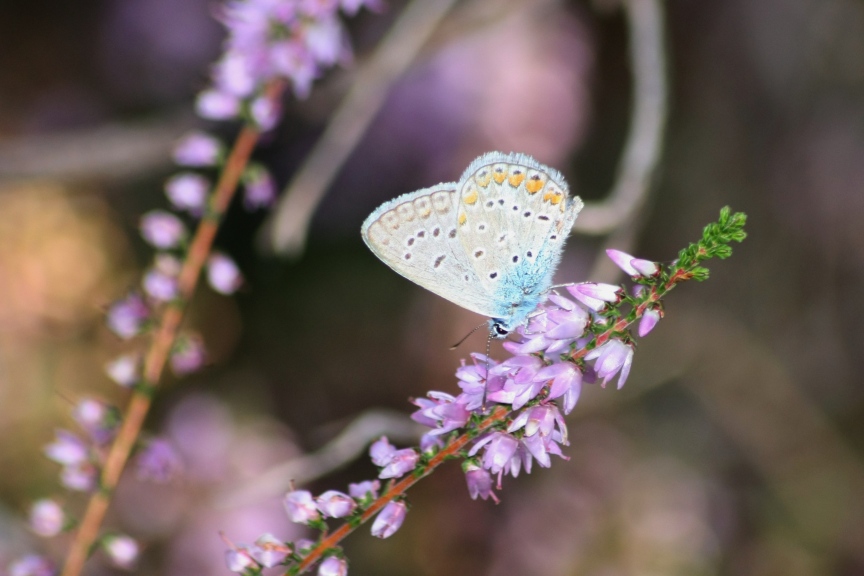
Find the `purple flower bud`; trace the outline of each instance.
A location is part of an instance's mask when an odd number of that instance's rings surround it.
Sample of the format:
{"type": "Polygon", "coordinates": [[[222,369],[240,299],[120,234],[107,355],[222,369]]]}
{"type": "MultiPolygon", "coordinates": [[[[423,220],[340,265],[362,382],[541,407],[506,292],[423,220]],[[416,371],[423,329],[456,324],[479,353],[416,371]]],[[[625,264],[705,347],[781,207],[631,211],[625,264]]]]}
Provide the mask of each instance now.
{"type": "Polygon", "coordinates": [[[170,359],[172,370],[177,376],[183,376],[194,372],[200,369],[203,365],[206,359],[206,351],[200,337],[196,335],[186,335],[180,337],[176,342],[170,359]]]}
{"type": "Polygon", "coordinates": [[[237,51],[228,51],[214,66],[213,74],[216,85],[222,90],[238,98],[244,98],[250,95],[256,87],[257,79],[248,58],[243,54],[237,51]]]}
{"type": "Polygon", "coordinates": [[[237,573],[244,573],[248,569],[256,566],[256,562],[252,558],[249,552],[244,547],[239,547],[236,549],[230,549],[225,551],[225,557],[227,568],[231,571],[237,573]]]}
{"type": "Polygon", "coordinates": [[[219,90],[211,89],[201,92],[198,96],[195,103],[195,107],[197,114],[203,118],[213,120],[229,120],[238,116],[240,109],[240,103],[236,96],[219,90]]]}
{"type": "Polygon", "coordinates": [[[170,249],[178,246],[187,236],[187,232],[184,224],[178,217],[171,213],[163,210],[153,210],[143,215],[141,219],[140,226],[141,234],[146,241],[157,249],[170,249]]]}
{"type": "Polygon", "coordinates": [[[419,460],[419,454],[411,448],[394,451],[389,460],[379,475],[379,479],[395,478],[399,477],[413,470],[419,460]]]}
{"type": "Polygon", "coordinates": [[[342,518],[350,515],[356,507],[356,502],[349,496],[336,490],[328,490],[315,499],[318,509],[326,516],[334,518],[342,518]]]}
{"type": "Polygon", "coordinates": [[[126,387],[130,387],[137,383],[140,377],[139,369],[140,355],[133,353],[123,355],[109,362],[105,366],[105,370],[109,378],[121,386],[126,387]]]}
{"type": "Polygon", "coordinates": [[[142,286],[146,294],[155,300],[161,302],[166,302],[174,300],[178,295],[179,291],[176,277],[168,275],[157,269],[152,269],[147,272],[142,280],[142,286]]]}
{"type": "Polygon", "coordinates": [[[615,249],[607,249],[606,252],[608,257],[620,268],[627,274],[630,276],[638,276],[639,272],[633,267],[631,263],[634,258],[634,256],[615,249]]]}
{"type": "Polygon", "coordinates": [[[138,455],[136,461],[136,475],[138,479],[144,481],[148,480],[162,484],[167,483],[181,471],[183,466],[179,456],[173,446],[168,440],[157,438],[148,442],[146,446],[138,455]]]}
{"type": "Polygon", "coordinates": [[[44,448],[45,455],[51,460],[65,466],[78,465],[89,461],[89,449],[86,443],[75,435],[65,430],[56,430],[56,440],[44,448]]]}
{"type": "Polygon", "coordinates": [[[124,299],[114,303],[109,309],[107,313],[106,320],[109,329],[123,339],[128,339],[137,335],[141,330],[144,322],[149,316],[150,312],[143,300],[139,295],[133,293],[129,295],[124,299]]]}
{"type": "Polygon", "coordinates": [[[629,374],[633,356],[633,347],[617,339],[612,339],[598,348],[590,351],[585,357],[585,361],[596,360],[594,367],[597,377],[603,380],[603,386],[620,371],[620,376],[618,382],[618,389],[622,388],[629,374]]]}
{"type": "Polygon", "coordinates": [[[212,166],[217,163],[222,152],[222,146],[220,141],[213,136],[200,131],[194,131],[184,136],[176,145],[173,152],[173,157],[176,163],[183,166],[202,167],[212,166]]]}
{"type": "Polygon", "coordinates": [[[621,288],[618,286],[600,283],[581,283],[566,287],[567,291],[587,307],[595,311],[601,311],[609,302],[617,302],[620,298],[621,288]]]}
{"type": "Polygon", "coordinates": [[[70,465],[65,465],[61,471],[60,481],[63,486],[74,491],[89,492],[96,488],[97,470],[93,465],[85,462],[80,464],[70,465]]]}
{"type": "Polygon", "coordinates": [[[372,500],[377,499],[380,488],[380,482],[377,480],[369,480],[358,483],[349,483],[349,494],[354,498],[360,500],[372,500]]]}
{"type": "Polygon", "coordinates": [[[312,56],[319,64],[329,67],[336,63],[346,50],[344,39],[344,30],[336,17],[327,17],[314,20],[306,27],[305,39],[307,48],[312,56]]]}
{"type": "Polygon", "coordinates": [[[317,574],[319,576],[347,576],[348,572],[347,562],[343,559],[334,556],[330,556],[323,561],[320,565],[317,574]]]}
{"type": "Polygon", "coordinates": [[[221,253],[215,252],[208,258],[207,271],[207,275],[210,286],[216,291],[222,294],[227,295],[233,294],[243,283],[243,279],[238,267],[231,258],[221,253]]]}
{"type": "Polygon", "coordinates": [[[514,457],[518,448],[518,441],[510,435],[502,432],[494,432],[477,442],[469,452],[469,456],[474,456],[482,447],[486,448],[483,458],[483,468],[487,469],[493,474],[497,474],[503,470],[510,464],[510,460],[514,457]]]}
{"type": "Polygon", "coordinates": [[[51,561],[38,555],[27,555],[10,563],[6,571],[7,576],[54,576],[55,572],[55,567],[51,561]]]}
{"type": "Polygon", "coordinates": [[[249,553],[259,565],[269,568],[281,564],[292,550],[289,546],[279,540],[270,533],[261,535],[249,549],[249,553]]]}
{"type": "Polygon", "coordinates": [[[304,490],[296,490],[288,493],[284,499],[283,503],[289,518],[292,522],[307,525],[320,519],[320,515],[311,493],[304,490]]]}
{"type": "Polygon", "coordinates": [[[468,487],[470,497],[475,500],[479,497],[485,500],[491,497],[497,504],[499,501],[493,490],[492,477],[488,471],[473,464],[468,464],[465,470],[466,480],[468,487]]]}
{"type": "Polygon", "coordinates": [[[654,308],[650,308],[644,312],[638,327],[638,336],[643,337],[650,333],[658,323],[662,316],[661,310],[654,308]]]}
{"type": "Polygon", "coordinates": [[[660,269],[657,263],[652,261],[635,258],[630,263],[640,276],[647,277],[651,277],[657,274],[660,269]]]}
{"type": "Polygon", "coordinates": [[[65,522],[65,514],[60,506],[56,501],[49,499],[41,499],[33,503],[30,510],[29,523],[32,530],[37,534],[44,537],[51,537],[57,535],[63,529],[65,522]]]}
{"type": "Polygon", "coordinates": [[[109,558],[116,566],[129,570],[134,568],[138,558],[140,550],[138,543],[130,537],[125,535],[110,535],[102,539],[102,545],[103,549],[109,558]]]}
{"type": "Polygon", "coordinates": [[[185,210],[197,217],[203,213],[208,197],[210,186],[209,180],[200,174],[189,172],[182,172],[168,179],[165,184],[166,195],[174,208],[178,210],[185,210]]]}
{"type": "Polygon", "coordinates": [[[267,96],[262,96],[255,99],[250,106],[250,115],[262,132],[266,132],[276,126],[280,118],[281,111],[277,102],[267,96]]]}
{"type": "Polygon", "coordinates": [[[389,442],[386,436],[382,436],[370,446],[369,453],[373,464],[380,467],[386,466],[396,449],[389,442]]]}
{"type": "Polygon", "coordinates": [[[390,501],[383,509],[376,518],[371,529],[372,535],[383,539],[392,536],[401,526],[407,513],[407,505],[402,501],[390,501]]]}
{"type": "Polygon", "coordinates": [[[471,414],[465,404],[469,401],[467,395],[461,395],[457,398],[442,392],[429,391],[428,395],[430,399],[420,398],[414,400],[414,404],[422,408],[411,415],[412,419],[422,424],[436,428],[431,434],[440,435],[462,427],[468,422],[471,414]]]}
{"type": "Polygon", "coordinates": [[[76,422],[86,431],[93,441],[100,445],[106,444],[113,439],[118,421],[117,412],[104,402],[88,398],[80,401],[73,410],[72,415],[76,422]]]}
{"type": "Polygon", "coordinates": [[[263,167],[259,165],[252,165],[246,171],[243,176],[244,188],[244,195],[243,199],[244,205],[247,210],[255,210],[261,208],[269,208],[275,202],[276,196],[276,185],[270,173],[263,167]]]}

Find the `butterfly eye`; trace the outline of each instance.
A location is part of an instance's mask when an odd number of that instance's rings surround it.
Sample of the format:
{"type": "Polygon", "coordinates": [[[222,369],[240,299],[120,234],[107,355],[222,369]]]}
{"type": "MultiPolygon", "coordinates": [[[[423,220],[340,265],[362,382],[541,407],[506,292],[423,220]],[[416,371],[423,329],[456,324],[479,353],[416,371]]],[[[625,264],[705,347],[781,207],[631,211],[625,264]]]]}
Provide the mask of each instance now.
{"type": "Polygon", "coordinates": [[[509,334],[509,330],[506,329],[501,323],[496,321],[497,322],[493,322],[492,329],[492,334],[495,338],[499,339],[503,339],[509,334]]]}

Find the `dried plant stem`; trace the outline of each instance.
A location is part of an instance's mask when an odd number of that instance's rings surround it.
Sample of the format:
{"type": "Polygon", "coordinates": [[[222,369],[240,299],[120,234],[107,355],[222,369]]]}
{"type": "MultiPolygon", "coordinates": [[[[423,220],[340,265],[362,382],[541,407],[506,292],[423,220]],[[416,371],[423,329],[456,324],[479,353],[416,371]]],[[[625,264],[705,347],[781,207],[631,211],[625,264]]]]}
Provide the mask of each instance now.
{"type": "MultiPolygon", "coordinates": [[[[152,404],[153,389],[158,385],[183,319],[186,304],[193,294],[203,267],[210,253],[221,219],[232,199],[243,171],[260,136],[259,129],[247,124],[241,130],[227,159],[210,200],[210,215],[201,220],[193,238],[178,279],[179,297],[177,302],[166,307],[156,329],[145,357],[143,373],[143,385],[136,387],[124,415],[123,422],[111,447],[102,470],[99,489],[91,496],[75,537],[70,547],[61,576],[79,576],[95,542],[115,489],[152,404]]],[[[272,98],[278,98],[284,89],[281,83],[268,86],[267,95],[272,98]]]]}

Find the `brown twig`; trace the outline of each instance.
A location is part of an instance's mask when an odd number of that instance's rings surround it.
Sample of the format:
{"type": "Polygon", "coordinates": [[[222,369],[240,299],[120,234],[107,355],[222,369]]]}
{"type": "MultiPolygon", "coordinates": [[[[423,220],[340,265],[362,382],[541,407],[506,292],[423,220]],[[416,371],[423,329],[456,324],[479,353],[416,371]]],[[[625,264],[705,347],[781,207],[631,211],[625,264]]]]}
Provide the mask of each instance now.
{"type": "MultiPolygon", "coordinates": [[[[221,220],[236,190],[241,176],[260,135],[256,127],[247,124],[240,132],[226,161],[210,201],[210,216],[201,220],[193,238],[178,279],[179,297],[177,302],[166,307],[156,329],[145,357],[142,385],[136,388],[125,412],[122,425],[111,447],[101,473],[99,490],[92,495],[66,558],[62,576],[79,576],[95,542],[115,489],[151,406],[153,389],[157,387],[175,341],[185,310],[185,305],[193,295],[200,273],[209,254],[221,220]]],[[[267,88],[267,97],[278,98],[284,89],[282,83],[275,83],[267,88]]]]}

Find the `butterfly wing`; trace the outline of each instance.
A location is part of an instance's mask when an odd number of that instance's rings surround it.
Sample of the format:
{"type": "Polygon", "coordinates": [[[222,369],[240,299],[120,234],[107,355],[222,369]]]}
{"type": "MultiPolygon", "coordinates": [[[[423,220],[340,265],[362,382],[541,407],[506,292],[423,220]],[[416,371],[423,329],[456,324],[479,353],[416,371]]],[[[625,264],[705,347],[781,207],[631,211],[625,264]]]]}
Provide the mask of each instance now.
{"type": "Polygon", "coordinates": [[[373,253],[396,272],[415,283],[462,307],[486,316],[495,316],[491,301],[466,255],[458,237],[457,225],[458,185],[453,182],[405,194],[384,204],[374,211],[363,224],[361,230],[362,237],[373,253]]]}
{"type": "Polygon", "coordinates": [[[582,206],[580,198],[569,198],[567,186],[561,174],[525,155],[494,152],[482,156],[471,164],[461,179],[457,220],[459,236],[465,253],[485,291],[491,295],[497,307],[493,317],[509,318],[528,296],[528,307],[533,309],[540,294],[549,286],[571,227],[582,206]]]}

